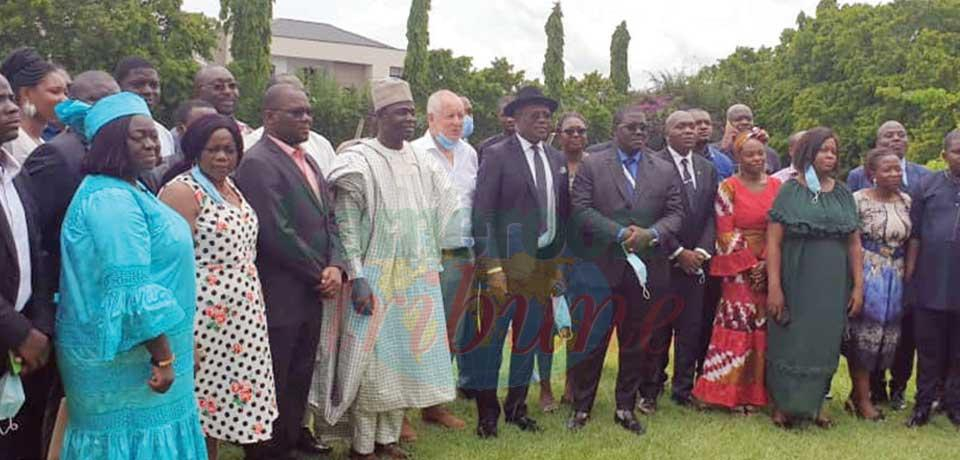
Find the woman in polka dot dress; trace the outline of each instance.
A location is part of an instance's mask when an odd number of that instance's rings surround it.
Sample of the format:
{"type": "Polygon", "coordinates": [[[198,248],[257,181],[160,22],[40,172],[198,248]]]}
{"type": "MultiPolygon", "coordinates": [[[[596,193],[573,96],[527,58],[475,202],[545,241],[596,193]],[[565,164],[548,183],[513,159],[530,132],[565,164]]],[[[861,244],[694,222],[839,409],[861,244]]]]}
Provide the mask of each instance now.
{"type": "Polygon", "coordinates": [[[277,413],[272,363],[258,273],[254,264],[258,227],[257,216],[228,176],[239,164],[244,146],[235,122],[221,115],[207,115],[193,122],[181,140],[185,161],[166,174],[173,179],[161,191],[160,199],[178,211],[191,225],[194,233],[197,286],[197,315],[195,319],[195,343],[197,355],[196,393],[210,460],[217,457],[217,440],[246,444],[269,440],[277,413]]]}

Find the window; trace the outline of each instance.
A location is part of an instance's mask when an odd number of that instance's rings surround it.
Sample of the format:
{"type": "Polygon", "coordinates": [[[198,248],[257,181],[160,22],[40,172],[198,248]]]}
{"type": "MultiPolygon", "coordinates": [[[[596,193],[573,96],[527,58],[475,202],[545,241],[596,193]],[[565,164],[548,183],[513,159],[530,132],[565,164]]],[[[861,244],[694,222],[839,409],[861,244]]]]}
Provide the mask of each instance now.
{"type": "Polygon", "coordinates": [[[401,67],[390,67],[389,72],[389,76],[391,77],[398,78],[402,78],[403,76],[403,68],[401,67]]]}

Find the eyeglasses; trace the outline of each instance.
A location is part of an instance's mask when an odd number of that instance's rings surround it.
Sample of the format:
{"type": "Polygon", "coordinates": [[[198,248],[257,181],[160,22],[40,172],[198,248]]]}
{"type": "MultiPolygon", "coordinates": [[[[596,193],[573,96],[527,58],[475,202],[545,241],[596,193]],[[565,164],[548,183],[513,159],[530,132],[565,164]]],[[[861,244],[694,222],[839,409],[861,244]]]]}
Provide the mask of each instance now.
{"type": "Polygon", "coordinates": [[[647,125],[644,123],[633,123],[626,125],[620,125],[620,128],[624,129],[630,132],[637,133],[645,133],[647,129],[647,125]]]}
{"type": "Polygon", "coordinates": [[[308,117],[312,117],[313,113],[311,108],[300,108],[296,109],[266,109],[269,111],[277,112],[281,112],[285,113],[293,118],[298,119],[308,117]]]}
{"type": "Polygon", "coordinates": [[[584,128],[568,128],[561,131],[568,136],[572,136],[577,135],[582,136],[586,134],[587,130],[584,128]]]}
{"type": "Polygon", "coordinates": [[[228,83],[220,82],[210,83],[202,86],[210,88],[218,92],[221,92],[228,89],[231,91],[234,91],[238,89],[238,84],[235,82],[226,82],[228,83]]]}

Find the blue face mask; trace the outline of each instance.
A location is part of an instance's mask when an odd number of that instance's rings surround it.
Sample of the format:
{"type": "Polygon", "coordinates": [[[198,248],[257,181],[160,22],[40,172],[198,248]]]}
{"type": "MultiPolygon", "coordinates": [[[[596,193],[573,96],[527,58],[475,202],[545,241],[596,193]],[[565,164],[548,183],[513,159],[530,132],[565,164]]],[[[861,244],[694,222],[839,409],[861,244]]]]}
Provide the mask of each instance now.
{"type": "Polygon", "coordinates": [[[463,122],[463,132],[461,138],[465,140],[469,138],[473,133],[475,128],[474,123],[474,118],[470,115],[466,115],[463,122]]]}
{"type": "Polygon", "coordinates": [[[0,427],[0,435],[4,435],[11,431],[15,431],[17,428],[12,419],[18,413],[25,401],[25,396],[22,384],[19,376],[20,366],[13,358],[12,353],[9,353],[10,357],[10,371],[0,377],[0,420],[10,419],[9,426],[5,428],[0,427]]]}
{"type": "Polygon", "coordinates": [[[436,142],[438,143],[441,148],[445,150],[450,151],[456,146],[460,139],[455,140],[451,140],[445,136],[441,133],[438,133],[435,137],[436,142]]]}
{"type": "Polygon", "coordinates": [[[809,165],[805,172],[805,178],[808,188],[815,194],[820,193],[821,189],[821,184],[813,165],[809,165]]]}
{"type": "Polygon", "coordinates": [[[628,263],[634,271],[643,291],[643,295],[646,300],[650,299],[650,293],[647,287],[648,274],[646,265],[636,253],[626,253],[626,259],[628,263]]]}

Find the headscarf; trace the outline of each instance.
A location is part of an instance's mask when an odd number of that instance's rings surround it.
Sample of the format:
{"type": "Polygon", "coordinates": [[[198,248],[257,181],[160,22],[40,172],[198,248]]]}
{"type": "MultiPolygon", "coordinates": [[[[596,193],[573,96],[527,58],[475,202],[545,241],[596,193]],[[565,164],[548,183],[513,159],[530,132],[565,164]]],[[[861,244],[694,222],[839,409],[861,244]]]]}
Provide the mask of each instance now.
{"type": "Polygon", "coordinates": [[[83,134],[88,142],[92,142],[96,134],[103,126],[116,119],[128,116],[139,115],[153,119],[149,108],[143,98],[133,93],[127,92],[122,92],[102,98],[93,105],[74,99],[69,99],[58,104],[55,109],[58,117],[62,122],[76,131],[83,134]]]}
{"type": "Polygon", "coordinates": [[[0,73],[7,79],[16,98],[19,96],[19,90],[24,87],[31,87],[35,86],[52,71],[57,70],[54,66],[43,58],[34,48],[27,47],[23,47],[15,50],[9,54],[0,66],[0,73]]]}
{"type": "Polygon", "coordinates": [[[755,139],[763,143],[763,141],[761,138],[759,130],[749,130],[751,131],[740,132],[736,137],[734,141],[733,148],[733,153],[738,156],[741,152],[743,147],[748,140],[755,139]]]}

